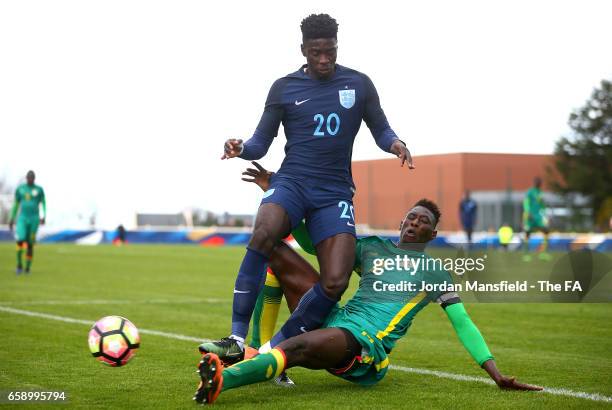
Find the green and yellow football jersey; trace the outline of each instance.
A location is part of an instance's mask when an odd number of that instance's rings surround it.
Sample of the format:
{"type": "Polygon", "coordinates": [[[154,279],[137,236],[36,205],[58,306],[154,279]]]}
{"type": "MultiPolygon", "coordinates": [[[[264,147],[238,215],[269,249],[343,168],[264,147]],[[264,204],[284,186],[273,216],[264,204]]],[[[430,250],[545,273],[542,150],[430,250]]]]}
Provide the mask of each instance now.
{"type": "Polygon", "coordinates": [[[37,219],[45,217],[46,209],[45,195],[42,187],[35,185],[22,184],[16,189],[15,196],[15,204],[14,213],[18,212],[20,220],[23,218],[28,219],[37,219]],[[42,205],[42,216],[40,212],[40,205],[42,205]]]}
{"type": "Polygon", "coordinates": [[[390,241],[375,236],[358,240],[356,252],[355,270],[361,277],[358,291],[343,307],[348,313],[356,315],[363,319],[363,322],[369,333],[382,341],[386,351],[390,352],[398,339],[404,336],[409,328],[415,315],[431,301],[436,301],[440,295],[452,290],[452,279],[449,273],[436,264],[433,258],[422,252],[405,250],[397,247],[390,241]]]}

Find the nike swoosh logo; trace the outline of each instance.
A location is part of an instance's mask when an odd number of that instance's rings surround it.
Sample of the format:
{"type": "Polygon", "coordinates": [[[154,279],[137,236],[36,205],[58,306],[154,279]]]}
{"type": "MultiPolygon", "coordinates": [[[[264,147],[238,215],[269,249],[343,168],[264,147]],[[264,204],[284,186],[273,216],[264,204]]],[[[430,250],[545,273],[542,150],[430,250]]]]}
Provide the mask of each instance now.
{"type": "Polygon", "coordinates": [[[299,328],[302,333],[306,333],[307,331],[303,326],[299,328]]]}
{"type": "Polygon", "coordinates": [[[310,100],[310,98],[305,100],[300,101],[296,100],[295,103],[296,106],[298,106],[310,100]]]}
{"type": "Polygon", "coordinates": [[[349,226],[354,227],[355,225],[349,222],[347,222],[347,226],[349,226]]]}
{"type": "Polygon", "coordinates": [[[241,291],[234,289],[233,292],[235,294],[243,294],[250,293],[250,291],[241,291]]]}

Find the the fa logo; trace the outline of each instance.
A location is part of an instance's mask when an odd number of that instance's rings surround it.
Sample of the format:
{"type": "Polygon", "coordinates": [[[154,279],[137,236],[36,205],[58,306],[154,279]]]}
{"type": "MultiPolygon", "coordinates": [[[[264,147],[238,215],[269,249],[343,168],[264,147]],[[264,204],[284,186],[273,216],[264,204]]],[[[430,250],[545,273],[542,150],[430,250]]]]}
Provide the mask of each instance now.
{"type": "Polygon", "coordinates": [[[343,90],[339,90],[339,99],[341,106],[347,109],[349,109],[353,107],[355,102],[355,90],[353,89],[347,89],[343,90]]]}

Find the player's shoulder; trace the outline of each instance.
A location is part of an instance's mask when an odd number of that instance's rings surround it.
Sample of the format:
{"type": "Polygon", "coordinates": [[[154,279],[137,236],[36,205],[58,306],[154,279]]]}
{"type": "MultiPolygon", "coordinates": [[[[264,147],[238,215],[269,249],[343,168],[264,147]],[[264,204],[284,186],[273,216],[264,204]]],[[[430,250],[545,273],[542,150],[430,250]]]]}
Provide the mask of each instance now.
{"type": "Polygon", "coordinates": [[[272,84],[270,88],[270,92],[275,92],[282,91],[285,87],[289,80],[287,77],[283,77],[276,79],[272,84]]]}
{"type": "MultiPolygon", "coordinates": [[[[280,80],[289,78],[290,79],[305,79],[309,80],[310,78],[306,72],[307,64],[304,64],[297,70],[289,73],[278,79],[280,80]]],[[[353,75],[363,77],[367,77],[367,75],[355,69],[338,64],[336,64],[335,67],[336,71],[336,75],[353,75]]]]}
{"type": "Polygon", "coordinates": [[[28,189],[28,185],[25,183],[18,185],[16,189],[16,192],[24,192],[28,189]]]}
{"type": "Polygon", "coordinates": [[[289,83],[296,81],[302,81],[308,79],[303,70],[304,67],[301,68],[293,72],[287,74],[275,80],[270,88],[271,92],[282,92],[289,83]]]}
{"type": "MultiPolygon", "coordinates": [[[[360,81],[365,84],[371,82],[370,78],[364,73],[352,68],[337,64],[336,65],[336,70],[335,81],[341,81],[349,79],[360,81]]],[[[311,81],[310,77],[305,73],[306,63],[297,70],[287,74],[284,76],[279,78],[273,83],[273,87],[285,86],[287,83],[295,81],[311,81]]]]}
{"type": "Polygon", "coordinates": [[[357,79],[364,82],[371,82],[370,78],[364,73],[355,69],[348,67],[342,65],[336,64],[336,70],[337,76],[341,78],[344,77],[348,77],[352,78],[357,79]]]}
{"type": "Polygon", "coordinates": [[[309,78],[305,72],[304,70],[306,66],[307,65],[303,65],[297,70],[289,73],[279,78],[275,81],[275,84],[284,84],[293,80],[308,80],[309,78]]]}

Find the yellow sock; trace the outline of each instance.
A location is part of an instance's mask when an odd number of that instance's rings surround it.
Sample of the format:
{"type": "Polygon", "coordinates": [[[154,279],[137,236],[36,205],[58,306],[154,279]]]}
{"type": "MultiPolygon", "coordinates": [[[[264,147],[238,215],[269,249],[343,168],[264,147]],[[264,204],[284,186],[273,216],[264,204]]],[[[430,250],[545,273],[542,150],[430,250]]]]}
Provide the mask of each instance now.
{"type": "Polygon", "coordinates": [[[251,347],[258,348],[263,344],[271,339],[273,335],[278,317],[282,295],[282,290],[278,281],[271,270],[268,268],[264,288],[258,298],[253,316],[253,330],[251,343],[251,347]]]}

